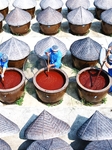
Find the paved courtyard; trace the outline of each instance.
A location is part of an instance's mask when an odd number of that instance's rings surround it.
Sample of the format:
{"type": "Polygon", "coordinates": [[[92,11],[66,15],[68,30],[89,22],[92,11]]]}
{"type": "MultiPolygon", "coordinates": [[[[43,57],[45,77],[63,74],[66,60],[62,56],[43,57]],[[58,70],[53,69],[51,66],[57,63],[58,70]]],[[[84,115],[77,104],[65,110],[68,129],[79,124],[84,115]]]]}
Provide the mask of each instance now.
{"type": "MultiPolygon", "coordinates": [[[[69,78],[69,84],[66,92],[61,103],[56,105],[47,105],[40,102],[36,95],[35,88],[32,81],[32,78],[35,72],[39,70],[41,66],[40,67],[39,62],[37,58],[33,53],[34,47],[37,42],[42,39],[49,36],[43,34],[39,32],[39,26],[37,20],[36,22],[36,17],[31,20],[31,23],[30,32],[25,35],[21,36],[18,36],[11,34],[8,26],[4,19],[3,26],[3,32],[0,33],[0,44],[12,37],[18,38],[19,39],[25,42],[29,45],[31,49],[31,53],[25,65],[24,66],[23,71],[26,77],[26,82],[25,93],[23,101],[23,103],[20,107],[19,105],[14,103],[14,104],[7,105],[2,103],[0,103],[0,113],[18,125],[21,131],[27,122],[33,115],[37,116],[44,110],[48,111],[49,112],[56,117],[66,122],[70,125],[71,129],[70,133],[67,135],[60,137],[72,146],[74,150],[83,150],[86,143],[84,143],[81,140],[77,139],[76,134],[77,129],[81,126],[84,121],[88,118],[97,110],[99,111],[106,116],[112,119],[112,96],[111,94],[107,94],[105,103],[98,105],[92,105],[88,106],[84,105],[80,99],[79,98],[76,87],[76,82],[75,78],[77,73],[77,70],[72,66],[72,62],[70,53],[69,48],[70,50],[70,45],[75,41],[82,38],[89,37],[101,44],[103,48],[104,47],[107,48],[109,43],[112,42],[112,37],[102,34],[101,29],[101,21],[94,18],[90,29],[88,34],[82,36],[78,36],[74,35],[69,32],[69,26],[68,22],[66,18],[67,13],[67,9],[65,5],[64,5],[62,10],[63,18],[63,19],[59,32],[55,35],[54,36],[64,43],[65,43],[68,50],[66,55],[62,61],[62,65],[61,69],[65,71],[67,74],[69,78]],[[30,68],[27,64],[28,62],[33,69],[33,74],[32,71],[26,72],[31,69],[30,68]]],[[[4,137],[0,137],[4,140],[11,146],[12,150],[24,150],[28,147],[26,146],[32,141],[26,141],[26,139],[23,139],[19,137],[19,133],[17,134],[12,136],[4,137]]],[[[94,11],[93,0],[91,0],[90,12],[91,11],[94,15],[94,11]]],[[[37,0],[37,1],[36,16],[40,10],[39,1],[37,0]]],[[[12,0],[10,2],[10,10],[13,9],[12,2],[12,0]]],[[[65,0],[64,4],[67,1],[65,0]]]]}

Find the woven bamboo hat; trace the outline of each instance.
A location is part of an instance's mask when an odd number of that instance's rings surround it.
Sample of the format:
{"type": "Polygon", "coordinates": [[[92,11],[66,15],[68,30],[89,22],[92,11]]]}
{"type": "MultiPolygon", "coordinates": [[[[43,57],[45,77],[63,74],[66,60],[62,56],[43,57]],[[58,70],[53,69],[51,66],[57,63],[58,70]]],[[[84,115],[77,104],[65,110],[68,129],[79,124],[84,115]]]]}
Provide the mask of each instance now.
{"type": "Polygon", "coordinates": [[[101,13],[101,20],[107,23],[108,24],[112,25],[112,8],[109,9],[101,13]]]}
{"type": "Polygon", "coordinates": [[[96,112],[88,119],[87,120],[82,126],[78,129],[77,134],[80,139],[90,141],[106,140],[112,139],[112,120],[102,114],[98,111],[94,111],[96,112]]]}
{"type": "Polygon", "coordinates": [[[92,13],[84,8],[80,6],[80,7],[77,8],[71,11],[67,14],[67,20],[72,24],[79,25],[83,25],[91,23],[93,21],[94,17],[92,13]]]}
{"type": "Polygon", "coordinates": [[[68,8],[72,10],[78,7],[82,6],[83,8],[88,9],[90,6],[90,1],[88,0],[82,0],[84,1],[80,0],[67,0],[66,3],[67,8],[68,8]]]}
{"type": "Polygon", "coordinates": [[[57,24],[61,22],[63,18],[62,14],[55,10],[50,7],[48,7],[42,11],[38,14],[36,18],[39,23],[45,25],[53,25],[57,24]]]}
{"type": "Polygon", "coordinates": [[[0,20],[1,22],[4,18],[4,17],[2,13],[0,13],[0,20]]]}
{"type": "Polygon", "coordinates": [[[95,0],[94,3],[94,5],[98,8],[105,10],[112,8],[112,1],[110,0],[95,0]]]}
{"type": "Polygon", "coordinates": [[[7,144],[4,140],[0,139],[0,150],[11,150],[11,148],[8,143],[7,144]]]}
{"type": "Polygon", "coordinates": [[[0,45],[0,52],[5,53],[3,54],[7,54],[9,60],[20,60],[28,56],[30,52],[30,48],[29,45],[24,42],[13,37],[4,42],[0,45]]]}
{"type": "Polygon", "coordinates": [[[100,141],[94,141],[89,143],[84,150],[112,150],[112,140],[104,140],[100,141]]]}
{"type": "Polygon", "coordinates": [[[92,61],[97,60],[99,59],[99,55],[102,47],[101,46],[100,44],[93,40],[89,37],[86,38],[77,40],[78,41],[73,42],[71,46],[70,45],[70,50],[73,56],[74,56],[82,60],[92,61]]]}
{"type": "Polygon", "coordinates": [[[52,138],[54,139],[42,140],[35,141],[26,149],[29,150],[35,150],[36,147],[36,150],[64,150],[62,149],[67,150],[73,150],[71,146],[66,142],[63,140],[59,138],[52,138]]]}
{"type": "Polygon", "coordinates": [[[69,125],[63,121],[50,114],[50,113],[44,110],[31,125],[28,125],[30,126],[26,129],[25,133],[25,137],[28,139],[35,140],[43,140],[53,138],[60,136],[61,136],[68,133],[70,129],[69,125]]]}
{"type": "Polygon", "coordinates": [[[9,4],[8,0],[0,0],[0,10],[4,9],[9,6],[9,4]]]}
{"type": "Polygon", "coordinates": [[[18,126],[13,122],[5,117],[1,114],[0,115],[0,137],[11,136],[9,135],[17,134],[20,130],[18,126]]]}
{"type": "Polygon", "coordinates": [[[5,20],[7,23],[8,24],[14,26],[19,26],[24,25],[31,21],[31,16],[29,12],[28,14],[28,12],[18,8],[13,9],[8,15],[7,13],[7,15],[5,19],[5,20]]]}
{"type": "Polygon", "coordinates": [[[41,0],[40,3],[40,7],[43,9],[47,9],[45,8],[50,7],[54,9],[58,9],[62,7],[63,5],[63,1],[61,0],[41,0]]]}
{"type": "Polygon", "coordinates": [[[50,36],[48,37],[43,39],[37,42],[35,46],[34,45],[34,50],[37,55],[41,57],[46,57],[45,54],[45,50],[49,49],[50,48],[54,45],[57,45],[62,54],[62,58],[63,57],[66,55],[67,51],[66,45],[58,39],[56,37],[50,36]]]}
{"type": "Polygon", "coordinates": [[[35,7],[36,7],[37,3],[36,0],[24,0],[22,1],[18,0],[14,0],[13,5],[15,7],[17,7],[21,9],[29,9],[35,7]]]}

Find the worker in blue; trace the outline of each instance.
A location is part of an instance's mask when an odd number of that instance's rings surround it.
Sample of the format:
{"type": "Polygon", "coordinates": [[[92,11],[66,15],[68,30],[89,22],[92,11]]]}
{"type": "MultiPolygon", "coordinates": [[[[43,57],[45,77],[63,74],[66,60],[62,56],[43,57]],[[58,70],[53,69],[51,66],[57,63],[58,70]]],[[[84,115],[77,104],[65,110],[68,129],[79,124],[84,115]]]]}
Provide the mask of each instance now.
{"type": "Polygon", "coordinates": [[[0,52],[0,66],[1,70],[0,75],[2,79],[3,82],[4,80],[4,74],[8,66],[8,56],[7,55],[0,52]]]}
{"type": "MultiPolygon", "coordinates": [[[[110,75],[111,79],[111,85],[112,83],[112,55],[111,50],[112,52],[112,47],[110,47],[108,48],[107,57],[108,55],[107,60],[104,60],[105,64],[105,65],[108,69],[108,74],[110,75]]],[[[109,93],[112,92],[112,84],[109,90],[109,93]]]]}
{"type": "Polygon", "coordinates": [[[49,62],[47,66],[49,70],[51,67],[54,68],[60,68],[61,66],[61,64],[62,54],[57,45],[53,45],[53,46],[45,51],[45,53],[48,57],[49,61],[50,59],[50,64],[49,62]]]}

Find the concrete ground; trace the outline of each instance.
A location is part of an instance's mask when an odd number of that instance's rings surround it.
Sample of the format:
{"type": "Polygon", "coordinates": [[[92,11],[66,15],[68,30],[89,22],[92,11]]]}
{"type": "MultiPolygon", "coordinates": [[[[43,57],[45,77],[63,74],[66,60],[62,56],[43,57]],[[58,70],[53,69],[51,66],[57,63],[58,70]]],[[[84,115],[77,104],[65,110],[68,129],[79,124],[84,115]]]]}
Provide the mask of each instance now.
{"type": "MultiPolygon", "coordinates": [[[[82,38],[89,37],[101,44],[103,47],[107,48],[109,43],[112,41],[112,37],[108,36],[105,35],[101,33],[101,21],[94,19],[88,34],[81,36],[72,35],[69,31],[69,27],[68,22],[66,18],[67,13],[67,9],[65,5],[64,6],[62,12],[64,17],[62,23],[59,33],[53,36],[57,38],[60,40],[65,43],[68,50],[67,54],[63,60],[62,63],[63,64],[61,69],[63,69],[67,74],[70,80],[69,85],[61,103],[56,105],[48,105],[44,104],[38,100],[37,96],[36,98],[35,88],[32,82],[26,80],[25,96],[24,97],[23,104],[20,106],[16,104],[4,105],[6,104],[0,103],[0,113],[18,125],[21,131],[30,118],[34,115],[38,116],[43,110],[45,110],[49,112],[56,117],[66,122],[70,125],[71,129],[70,133],[61,137],[64,140],[72,146],[74,150],[83,150],[86,143],[78,139],[77,140],[76,133],[77,130],[84,121],[88,118],[97,110],[99,111],[106,116],[112,119],[112,98],[111,94],[107,94],[106,98],[107,102],[99,105],[95,105],[87,106],[82,103],[78,96],[78,94],[76,91],[76,84],[75,80],[76,72],[72,65],[71,57],[70,54],[69,49],[71,44],[75,41],[82,38]]],[[[3,31],[0,35],[0,44],[5,41],[12,37],[18,38],[19,39],[25,42],[30,46],[32,52],[34,49],[34,47],[37,42],[48,36],[39,32],[39,26],[37,22],[35,17],[31,22],[31,26],[30,31],[29,33],[23,36],[16,36],[10,33],[10,31],[5,21],[5,19],[3,23],[3,31]]],[[[0,137],[4,140],[9,144],[12,149],[13,150],[24,150],[26,149],[28,145],[27,144],[31,141],[28,141],[19,137],[19,133],[17,134],[12,136],[4,137],[0,137]]],[[[26,72],[28,68],[25,71],[23,68],[24,75],[25,73],[26,78],[32,78],[34,74],[27,74],[26,72]]],[[[37,4],[36,15],[40,10],[39,1],[37,0],[37,4]]],[[[90,10],[94,13],[94,11],[93,0],[91,2],[90,10]]],[[[31,59],[33,54],[31,54],[26,63],[31,60],[31,59]]],[[[10,1],[10,11],[13,7],[12,5],[12,1],[10,1]]],[[[34,73],[39,69],[34,67],[34,73]]],[[[31,66],[34,62],[35,64],[35,58],[33,62],[31,61],[31,66]]],[[[64,5],[66,1],[67,0],[65,0],[64,5]]]]}

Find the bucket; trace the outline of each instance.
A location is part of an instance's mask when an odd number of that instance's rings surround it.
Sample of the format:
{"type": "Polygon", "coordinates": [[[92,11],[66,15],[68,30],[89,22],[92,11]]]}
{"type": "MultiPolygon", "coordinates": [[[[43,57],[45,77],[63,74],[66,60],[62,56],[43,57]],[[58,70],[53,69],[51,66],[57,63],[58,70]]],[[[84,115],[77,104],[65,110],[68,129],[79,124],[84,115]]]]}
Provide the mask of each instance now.
{"type": "Polygon", "coordinates": [[[62,100],[67,88],[68,84],[69,84],[69,80],[67,75],[63,70],[56,68],[51,68],[49,71],[49,72],[45,69],[43,68],[36,72],[36,73],[33,78],[33,82],[36,89],[36,92],[41,101],[48,104],[52,104],[56,103],[61,100],[62,100]]]}

